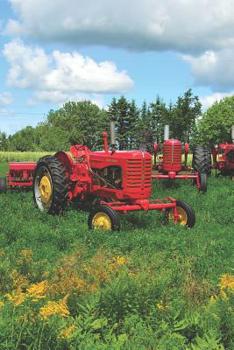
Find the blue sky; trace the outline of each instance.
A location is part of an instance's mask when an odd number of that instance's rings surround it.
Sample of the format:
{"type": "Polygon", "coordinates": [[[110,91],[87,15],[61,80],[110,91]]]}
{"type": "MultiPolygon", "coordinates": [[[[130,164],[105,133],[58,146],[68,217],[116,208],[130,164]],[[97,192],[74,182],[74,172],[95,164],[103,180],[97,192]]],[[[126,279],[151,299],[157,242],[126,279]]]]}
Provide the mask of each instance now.
{"type": "Polygon", "coordinates": [[[103,0],[96,2],[89,0],[57,0],[50,3],[45,0],[0,0],[0,131],[12,133],[27,125],[35,125],[46,118],[48,111],[59,107],[68,100],[90,99],[101,106],[106,107],[114,96],[124,95],[130,99],[134,98],[140,106],[144,100],[151,102],[158,95],[168,103],[173,102],[190,87],[200,97],[205,109],[215,101],[233,93],[234,77],[233,59],[234,49],[234,0],[225,0],[221,2],[216,0],[180,0],[176,1],[168,0],[121,0],[117,1],[103,0]]]}

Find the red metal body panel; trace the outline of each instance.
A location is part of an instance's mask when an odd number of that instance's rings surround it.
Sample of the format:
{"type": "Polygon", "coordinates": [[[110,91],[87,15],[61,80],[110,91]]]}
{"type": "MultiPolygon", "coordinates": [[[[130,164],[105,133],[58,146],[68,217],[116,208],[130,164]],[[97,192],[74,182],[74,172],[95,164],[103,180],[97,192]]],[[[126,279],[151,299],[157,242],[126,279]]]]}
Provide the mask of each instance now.
{"type": "Polygon", "coordinates": [[[36,166],[36,162],[12,162],[7,166],[9,166],[9,170],[7,174],[7,181],[8,187],[31,187],[33,184],[33,174],[36,166]]]}
{"type": "Polygon", "coordinates": [[[182,145],[180,141],[175,139],[170,139],[163,142],[163,152],[162,171],[165,172],[179,172],[181,169],[181,163],[182,149],[182,145]]]}

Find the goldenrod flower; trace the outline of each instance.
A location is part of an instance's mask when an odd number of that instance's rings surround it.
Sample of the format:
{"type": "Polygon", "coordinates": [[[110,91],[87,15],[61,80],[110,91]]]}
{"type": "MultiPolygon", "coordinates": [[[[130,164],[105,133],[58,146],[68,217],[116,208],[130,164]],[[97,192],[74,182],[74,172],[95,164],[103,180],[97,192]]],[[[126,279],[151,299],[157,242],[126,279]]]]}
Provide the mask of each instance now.
{"type": "Polygon", "coordinates": [[[12,294],[6,294],[6,296],[10,302],[11,301],[15,306],[18,306],[22,304],[24,302],[25,298],[25,293],[20,292],[15,294],[14,293],[12,294]]]}
{"type": "Polygon", "coordinates": [[[115,270],[122,266],[126,265],[128,261],[125,257],[121,256],[116,256],[118,257],[113,257],[113,258],[112,262],[113,261],[109,266],[110,270],[115,270]]]}
{"type": "Polygon", "coordinates": [[[220,281],[220,285],[219,283],[221,290],[225,289],[229,289],[234,290],[234,276],[229,274],[225,274],[221,276],[220,281]]]}
{"type": "Polygon", "coordinates": [[[217,296],[216,295],[212,295],[210,298],[210,303],[212,304],[216,303],[217,299],[217,296]]]}
{"type": "Polygon", "coordinates": [[[53,301],[48,301],[46,305],[40,308],[40,309],[39,313],[42,318],[46,319],[51,316],[58,315],[62,316],[63,317],[67,317],[71,314],[70,313],[68,309],[66,301],[68,296],[65,297],[57,302],[53,301]]]}
{"type": "Polygon", "coordinates": [[[70,337],[74,331],[76,327],[74,326],[76,325],[71,325],[66,328],[62,329],[62,330],[59,335],[59,338],[63,338],[65,339],[70,337]]]}
{"type": "Polygon", "coordinates": [[[41,282],[33,284],[27,290],[28,296],[29,296],[35,299],[35,300],[39,299],[44,298],[48,288],[48,282],[46,280],[41,282]]]}
{"type": "Polygon", "coordinates": [[[30,249],[24,249],[20,251],[21,258],[22,256],[25,260],[30,261],[32,260],[32,250],[30,249]]]}
{"type": "Polygon", "coordinates": [[[127,264],[127,262],[128,262],[126,258],[122,256],[117,256],[115,259],[116,264],[120,266],[127,264]]]}
{"type": "Polygon", "coordinates": [[[162,299],[160,302],[156,304],[156,306],[159,310],[163,311],[167,309],[168,309],[168,305],[167,305],[164,303],[163,303],[162,299]]]}

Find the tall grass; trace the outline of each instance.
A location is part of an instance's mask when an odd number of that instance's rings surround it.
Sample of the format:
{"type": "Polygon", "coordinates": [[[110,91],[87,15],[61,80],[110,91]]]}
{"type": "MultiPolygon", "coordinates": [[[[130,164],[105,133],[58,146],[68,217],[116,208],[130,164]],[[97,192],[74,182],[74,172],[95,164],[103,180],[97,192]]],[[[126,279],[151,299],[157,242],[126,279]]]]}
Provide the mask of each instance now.
{"type": "Polygon", "coordinates": [[[181,181],[168,189],[162,183],[154,182],[154,199],[170,196],[186,201],[193,206],[196,213],[197,222],[192,230],[170,224],[166,226],[161,224],[159,212],[140,212],[121,216],[121,232],[93,232],[87,229],[87,213],[69,208],[62,217],[47,215],[36,209],[33,203],[31,192],[16,191],[0,194],[0,326],[0,350],[43,349],[129,350],[234,350],[234,275],[233,271],[234,251],[233,229],[234,223],[234,183],[227,178],[210,177],[207,195],[199,194],[189,181],[181,181]]]}
{"type": "Polygon", "coordinates": [[[0,151],[0,161],[36,161],[41,157],[48,154],[52,154],[55,152],[16,152],[0,151]]]}

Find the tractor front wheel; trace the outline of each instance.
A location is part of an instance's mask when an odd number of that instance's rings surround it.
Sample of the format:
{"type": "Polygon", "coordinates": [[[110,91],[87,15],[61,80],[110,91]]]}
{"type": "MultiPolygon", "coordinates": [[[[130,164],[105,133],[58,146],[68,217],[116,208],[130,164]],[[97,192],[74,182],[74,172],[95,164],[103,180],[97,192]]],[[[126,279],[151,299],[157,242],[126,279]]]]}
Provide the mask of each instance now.
{"type": "Polygon", "coordinates": [[[103,205],[98,205],[90,212],[88,220],[88,225],[89,229],[99,230],[110,231],[115,231],[120,229],[120,221],[119,214],[111,208],[107,206],[103,205]]]}
{"type": "MultiPolygon", "coordinates": [[[[187,226],[188,228],[192,228],[195,224],[195,214],[193,209],[190,205],[183,201],[179,200],[177,200],[176,203],[176,209],[178,214],[178,218],[176,222],[175,223],[183,226],[187,226]]],[[[164,217],[163,223],[167,223],[170,221],[174,220],[173,210],[171,209],[167,209],[164,217]]]]}
{"type": "Polygon", "coordinates": [[[34,200],[37,206],[41,211],[45,211],[51,214],[59,214],[63,212],[67,205],[68,187],[68,178],[67,180],[65,169],[63,165],[56,157],[52,156],[46,156],[39,160],[36,167],[34,174],[33,188],[34,200]]]}

